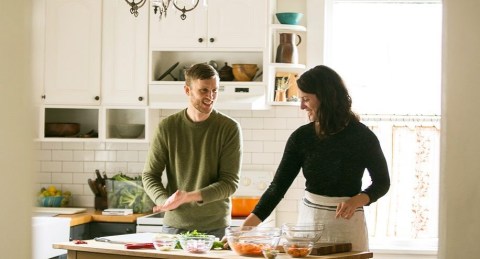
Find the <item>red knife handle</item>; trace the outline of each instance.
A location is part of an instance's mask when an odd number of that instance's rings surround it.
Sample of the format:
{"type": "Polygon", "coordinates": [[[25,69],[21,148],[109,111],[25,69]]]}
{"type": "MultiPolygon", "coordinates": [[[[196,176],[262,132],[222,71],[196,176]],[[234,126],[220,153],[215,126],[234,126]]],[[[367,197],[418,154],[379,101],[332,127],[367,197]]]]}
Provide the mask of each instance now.
{"type": "Polygon", "coordinates": [[[141,249],[146,248],[150,249],[155,247],[154,246],[153,243],[127,243],[126,245],[125,243],[125,248],[128,249],[141,249]]]}

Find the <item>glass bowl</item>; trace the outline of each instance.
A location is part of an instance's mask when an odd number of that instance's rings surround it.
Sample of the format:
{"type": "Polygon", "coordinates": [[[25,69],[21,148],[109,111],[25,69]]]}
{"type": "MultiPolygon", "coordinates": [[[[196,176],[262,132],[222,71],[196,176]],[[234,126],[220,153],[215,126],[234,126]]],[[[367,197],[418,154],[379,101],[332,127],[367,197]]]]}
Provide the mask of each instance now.
{"type": "Polygon", "coordinates": [[[262,256],[262,249],[275,249],[279,242],[281,235],[281,229],[273,227],[253,227],[250,226],[246,227],[231,227],[227,228],[226,232],[226,236],[229,247],[237,254],[243,256],[262,256]]]}
{"type": "Polygon", "coordinates": [[[214,235],[194,236],[190,236],[178,235],[177,237],[180,244],[183,250],[192,253],[205,253],[209,251],[212,247],[214,243],[216,237],[214,235]]]}
{"type": "Polygon", "coordinates": [[[310,241],[314,243],[319,240],[323,232],[324,228],[324,224],[320,223],[300,224],[287,223],[282,225],[282,232],[284,237],[290,242],[308,242],[310,241]]]}
{"type": "Polygon", "coordinates": [[[300,258],[307,257],[311,252],[313,248],[314,244],[315,243],[311,241],[295,242],[290,242],[286,241],[288,242],[283,243],[283,246],[284,252],[293,258],[300,258]]]}
{"type": "Polygon", "coordinates": [[[175,247],[177,243],[177,238],[175,235],[163,234],[158,234],[156,235],[155,235],[152,241],[154,246],[157,250],[164,251],[169,251],[175,249],[175,247]]]}

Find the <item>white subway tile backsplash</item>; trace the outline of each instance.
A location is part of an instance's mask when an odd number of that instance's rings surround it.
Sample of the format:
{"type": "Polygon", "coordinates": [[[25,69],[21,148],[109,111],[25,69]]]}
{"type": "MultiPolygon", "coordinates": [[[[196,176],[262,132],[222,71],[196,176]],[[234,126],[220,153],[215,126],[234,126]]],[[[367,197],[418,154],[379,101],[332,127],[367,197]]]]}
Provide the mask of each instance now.
{"type": "Polygon", "coordinates": [[[72,184],[79,184],[83,186],[83,188],[89,188],[89,186],[87,184],[89,178],[93,180],[95,177],[94,170],[93,172],[85,173],[74,173],[73,176],[72,180],[72,184]]]}
{"type": "Polygon", "coordinates": [[[106,143],[102,142],[88,142],[84,143],[84,149],[87,150],[105,150],[106,146],[106,143]]]}
{"type": "Polygon", "coordinates": [[[290,118],[294,117],[298,117],[299,115],[300,108],[296,106],[279,106],[275,111],[276,118],[286,118],[290,117],[290,118]]]}
{"type": "Polygon", "coordinates": [[[62,148],[65,150],[83,150],[84,148],[84,143],[80,142],[63,142],[62,148]]]}
{"type": "Polygon", "coordinates": [[[144,163],[128,163],[128,167],[127,172],[129,174],[137,175],[141,175],[142,172],[144,168],[144,163]]]}
{"type": "Polygon", "coordinates": [[[264,152],[278,153],[282,153],[284,150],[285,146],[285,142],[275,141],[264,141],[264,152]]]}
{"type": "Polygon", "coordinates": [[[137,162],[138,160],[138,152],[136,151],[117,151],[116,158],[117,161],[130,162],[137,162]]]}
{"type": "Polygon", "coordinates": [[[254,164],[258,164],[273,163],[274,158],[274,154],[272,153],[252,153],[252,159],[251,163],[254,164]]]}
{"type": "Polygon", "coordinates": [[[147,143],[128,143],[127,150],[134,151],[148,151],[149,147],[149,144],[147,143]]]}
{"type": "Polygon", "coordinates": [[[53,149],[60,150],[64,147],[62,147],[62,143],[60,142],[42,142],[41,144],[41,148],[45,150],[46,149],[55,150],[53,149]]]}
{"type": "Polygon", "coordinates": [[[69,150],[53,150],[52,153],[52,160],[55,161],[72,161],[73,159],[73,151],[69,150]]]}
{"type": "Polygon", "coordinates": [[[91,150],[80,150],[76,151],[73,151],[73,155],[74,161],[94,161],[95,159],[95,151],[91,150]]]}
{"type": "Polygon", "coordinates": [[[241,118],[239,121],[241,125],[242,128],[257,129],[264,129],[264,120],[260,118],[241,118]]]}
{"type": "Polygon", "coordinates": [[[116,151],[95,151],[95,161],[116,161],[116,151]]]}
{"type": "Polygon", "coordinates": [[[121,150],[126,150],[128,149],[128,145],[127,143],[113,142],[109,142],[105,143],[105,149],[108,150],[116,150],[114,151],[121,150]]]}
{"type": "Polygon", "coordinates": [[[119,172],[126,173],[128,168],[128,164],[129,163],[121,161],[123,162],[107,162],[105,165],[105,171],[106,171],[108,176],[111,177],[119,172]]]}
{"type": "Polygon", "coordinates": [[[91,162],[84,162],[84,172],[87,173],[92,173],[92,174],[96,171],[94,170],[98,170],[101,172],[105,171],[105,162],[99,162],[93,161],[91,162]]]}
{"type": "MultiPolygon", "coordinates": [[[[36,175],[36,179],[35,183],[40,184],[48,184],[52,182],[52,180],[51,173],[47,172],[49,173],[38,172],[36,175]]],[[[38,189],[40,189],[39,187],[38,189]]]]}
{"type": "Polygon", "coordinates": [[[245,141],[244,139],[243,146],[243,152],[263,152],[263,142],[261,141],[245,141]]]}
{"type": "Polygon", "coordinates": [[[281,129],[285,129],[287,124],[286,123],[286,119],[280,118],[265,118],[264,121],[264,128],[267,129],[276,130],[281,129]]]}
{"type": "Polygon", "coordinates": [[[274,109],[270,109],[268,110],[260,110],[252,111],[252,117],[257,118],[274,118],[275,116],[275,111],[274,109]]]}
{"type": "Polygon", "coordinates": [[[69,184],[73,183],[73,173],[68,173],[63,172],[59,173],[52,173],[52,183],[57,184],[69,184]]]}
{"type": "Polygon", "coordinates": [[[262,140],[260,141],[274,140],[275,138],[275,131],[273,130],[251,130],[251,140],[262,140]]]}
{"type": "Polygon", "coordinates": [[[66,161],[62,163],[62,172],[80,173],[84,171],[84,166],[83,162],[70,162],[66,161]]]}
{"type": "Polygon", "coordinates": [[[37,152],[37,156],[40,161],[45,161],[52,160],[52,151],[48,149],[49,150],[38,150],[37,152]]]}
{"type": "Polygon", "coordinates": [[[41,166],[40,171],[43,172],[61,172],[62,167],[62,163],[57,161],[45,161],[41,163],[41,166]]]}

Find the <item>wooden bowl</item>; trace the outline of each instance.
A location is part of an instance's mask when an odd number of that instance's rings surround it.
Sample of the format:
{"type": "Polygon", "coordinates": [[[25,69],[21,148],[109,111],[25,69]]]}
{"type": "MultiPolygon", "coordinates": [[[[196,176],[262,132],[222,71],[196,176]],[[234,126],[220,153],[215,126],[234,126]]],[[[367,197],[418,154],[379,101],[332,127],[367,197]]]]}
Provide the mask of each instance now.
{"type": "Polygon", "coordinates": [[[79,133],[80,129],[80,124],[78,123],[45,123],[45,137],[69,137],[74,136],[79,133]]]}
{"type": "Polygon", "coordinates": [[[259,68],[256,64],[232,64],[232,70],[234,77],[236,81],[252,81],[259,68]]]}

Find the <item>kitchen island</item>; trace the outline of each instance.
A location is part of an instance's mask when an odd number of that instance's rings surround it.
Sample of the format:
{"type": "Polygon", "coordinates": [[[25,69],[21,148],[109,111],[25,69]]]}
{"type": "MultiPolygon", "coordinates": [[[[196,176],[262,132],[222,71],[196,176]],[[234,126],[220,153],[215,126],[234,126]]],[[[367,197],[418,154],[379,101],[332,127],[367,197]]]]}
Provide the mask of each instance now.
{"type": "MultiPolygon", "coordinates": [[[[204,254],[195,254],[178,249],[167,251],[161,251],[153,249],[126,249],[123,244],[114,244],[102,242],[98,242],[94,240],[85,240],[86,244],[76,244],[73,242],[58,243],[53,245],[53,248],[60,249],[64,249],[68,251],[68,259],[96,259],[100,258],[105,259],[133,259],[156,258],[174,259],[187,258],[195,259],[197,258],[218,259],[222,258],[239,259],[246,259],[252,257],[240,256],[229,250],[212,250],[204,254]]],[[[357,259],[372,258],[373,254],[370,252],[347,252],[321,256],[309,256],[309,258],[330,259],[357,259]]],[[[291,257],[281,252],[277,258],[280,259],[286,259],[291,257]]]]}

